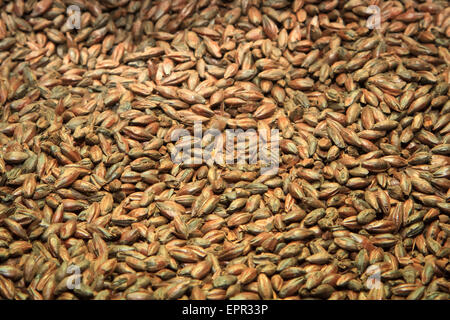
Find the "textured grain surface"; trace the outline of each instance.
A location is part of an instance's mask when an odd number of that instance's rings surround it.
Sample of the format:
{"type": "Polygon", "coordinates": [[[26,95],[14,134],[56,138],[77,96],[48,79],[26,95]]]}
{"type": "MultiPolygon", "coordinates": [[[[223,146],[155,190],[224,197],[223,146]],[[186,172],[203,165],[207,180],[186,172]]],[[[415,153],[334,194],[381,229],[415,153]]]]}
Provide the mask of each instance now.
{"type": "MultiPolygon", "coordinates": [[[[116,1],[0,0],[0,299],[332,299],[411,299],[448,300],[450,296],[450,179],[450,9],[447,1],[233,0],[116,1]],[[278,154],[267,154],[279,162],[278,170],[261,175],[262,161],[250,162],[256,155],[248,151],[240,163],[195,162],[201,148],[215,155],[211,136],[205,135],[191,158],[177,164],[170,153],[194,141],[172,140],[172,133],[181,128],[193,135],[195,122],[202,122],[202,130],[253,129],[270,142],[270,129],[280,129],[278,154]],[[374,30],[366,28],[370,5],[379,5],[382,25],[374,30]],[[71,29],[67,23],[69,4],[80,8],[80,29],[71,29]]],[[[231,161],[240,156],[232,152],[231,161]]],[[[252,138],[248,150],[256,144],[252,138]]]]}

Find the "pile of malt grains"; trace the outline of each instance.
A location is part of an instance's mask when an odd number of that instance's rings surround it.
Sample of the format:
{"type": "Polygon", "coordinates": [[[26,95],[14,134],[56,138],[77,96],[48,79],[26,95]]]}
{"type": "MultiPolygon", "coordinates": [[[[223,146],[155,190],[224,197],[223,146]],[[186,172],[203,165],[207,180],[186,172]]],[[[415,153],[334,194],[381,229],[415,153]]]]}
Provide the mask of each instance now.
{"type": "MultiPolygon", "coordinates": [[[[0,0],[0,299],[114,299],[401,299],[450,300],[450,101],[450,9],[448,1],[289,0],[162,0],[158,1],[102,0],[0,0]],[[204,135],[201,140],[173,139],[174,133],[184,130],[194,137],[194,124],[201,122],[202,132],[212,128],[223,134],[232,129],[258,133],[259,138],[236,142],[248,151],[259,141],[271,142],[267,157],[279,166],[262,174],[266,162],[249,151],[240,162],[203,161],[201,150],[210,150],[215,136],[204,135]],[[195,142],[197,152],[180,163],[171,155],[195,142]]],[[[237,160],[238,154],[233,150],[227,160],[237,160]]]]}

